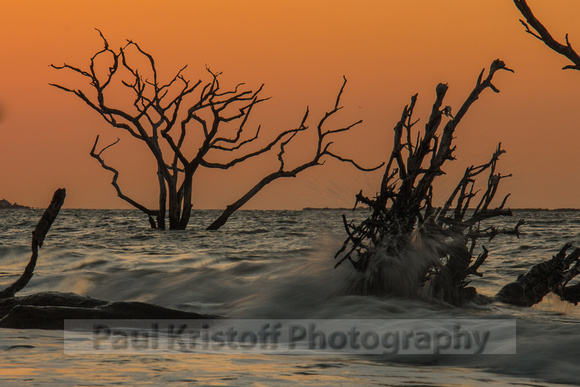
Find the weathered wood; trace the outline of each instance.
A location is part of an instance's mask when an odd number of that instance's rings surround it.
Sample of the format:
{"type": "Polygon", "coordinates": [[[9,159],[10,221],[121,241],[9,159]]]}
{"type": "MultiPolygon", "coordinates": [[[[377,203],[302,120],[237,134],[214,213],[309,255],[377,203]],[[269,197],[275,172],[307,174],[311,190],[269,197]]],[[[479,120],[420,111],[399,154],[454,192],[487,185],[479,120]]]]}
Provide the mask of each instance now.
{"type": "Polygon", "coordinates": [[[347,238],[335,257],[338,261],[335,267],[348,260],[361,275],[354,278],[359,282],[350,288],[356,291],[367,293],[401,291],[383,283],[390,280],[399,281],[401,276],[389,279],[388,267],[392,266],[399,270],[405,266],[405,260],[411,262],[404,285],[416,289],[407,289],[402,293],[414,295],[425,294],[455,305],[460,305],[477,296],[476,290],[469,286],[468,275],[482,275],[477,271],[488,256],[486,247],[482,254],[476,255],[475,248],[479,237],[484,236],[492,238],[498,234],[507,233],[517,235],[521,222],[512,230],[504,230],[493,227],[481,229],[481,222],[494,217],[511,215],[511,211],[504,208],[507,196],[497,208],[490,208],[501,180],[507,177],[496,172],[496,164],[503,151],[500,144],[489,162],[482,165],[469,167],[443,207],[436,209],[433,205],[433,181],[444,173],[443,167],[446,162],[453,159],[455,132],[463,117],[486,89],[499,92],[492,82],[495,74],[501,70],[512,72],[501,60],[495,60],[490,66],[488,74],[484,77],[485,70],[480,73],[474,88],[454,117],[451,108],[442,104],[448,89],[447,84],[439,84],[429,118],[422,133],[414,133],[414,127],[418,121],[413,118],[417,95],[413,96],[409,105],[404,108],[399,122],[395,125],[393,147],[381,183],[379,193],[375,199],[365,198],[361,193],[356,196],[356,204],[362,203],[370,207],[371,212],[368,218],[358,225],[344,221],[347,238]],[[489,173],[487,187],[476,206],[470,205],[477,194],[474,187],[476,177],[485,172],[489,173]]]}
{"type": "Polygon", "coordinates": [[[13,297],[16,293],[24,288],[32,278],[38,257],[38,249],[42,247],[45,237],[58,214],[64,202],[66,195],[66,189],[58,189],[54,194],[52,200],[33,232],[32,242],[31,244],[32,254],[29,262],[20,278],[11,285],[0,292],[0,299],[13,297]]]}
{"type": "MultiPolygon", "coordinates": [[[[559,253],[550,260],[534,265],[526,275],[519,276],[517,280],[503,287],[494,298],[506,303],[522,306],[531,306],[541,301],[548,293],[552,292],[560,296],[562,300],[577,304],[580,300],[580,284],[567,285],[580,272],[578,260],[580,249],[576,249],[566,257],[566,250],[572,246],[567,243],[559,253]],[[576,262],[573,267],[569,268],[573,262],[576,262]]],[[[566,33],[564,44],[553,37],[548,30],[533,13],[526,0],[514,0],[515,5],[526,20],[519,19],[527,33],[538,39],[552,50],[568,59],[573,64],[565,65],[563,69],[580,70],[580,56],[573,48],[566,33]]]]}
{"type": "MultiPolygon", "coordinates": [[[[505,196],[497,208],[492,207],[500,182],[511,175],[502,175],[496,171],[497,162],[504,151],[500,144],[488,163],[469,167],[443,206],[437,209],[432,205],[434,180],[443,173],[443,165],[454,158],[453,135],[461,119],[484,90],[489,88],[495,92],[499,91],[492,83],[494,74],[500,70],[512,71],[500,60],[492,62],[486,79],[482,70],[475,87],[454,117],[451,108],[442,104],[448,87],[439,83],[430,116],[422,133],[415,134],[411,131],[418,121],[413,118],[417,95],[413,96],[409,105],[404,108],[401,118],[394,128],[393,148],[385,170],[377,197],[372,199],[363,196],[362,192],[356,196],[355,208],[360,202],[371,209],[369,217],[357,225],[343,218],[347,238],[335,257],[337,266],[348,260],[358,273],[350,287],[351,291],[366,294],[393,294],[406,296],[435,298],[454,305],[463,305],[466,301],[489,302],[491,298],[479,296],[475,287],[469,286],[471,275],[484,276],[480,269],[490,254],[484,245],[480,254],[475,252],[480,238],[492,239],[499,235],[514,235],[519,238],[519,228],[525,223],[522,219],[512,228],[499,228],[484,222],[499,216],[512,216],[512,211],[504,206],[509,195],[505,196]],[[475,188],[476,177],[488,171],[487,186],[480,195],[475,188]],[[447,116],[447,124],[441,124],[447,116]]],[[[566,251],[571,245],[566,245],[554,258],[536,265],[526,274],[501,289],[493,299],[514,305],[531,306],[539,302],[551,291],[565,300],[574,303],[580,302],[580,285],[567,285],[579,272],[580,248],[567,255],[566,251]]],[[[533,22],[533,27],[540,31],[538,37],[551,45],[553,41],[539,23],[533,22]]],[[[531,21],[533,16],[524,8],[524,13],[531,21]]],[[[527,7],[523,0],[515,3],[527,7]]],[[[575,60],[574,55],[567,55],[571,60],[575,60]]]]}
{"type": "Polygon", "coordinates": [[[556,256],[549,260],[535,265],[524,275],[519,276],[516,281],[506,285],[499,291],[495,297],[499,301],[513,305],[530,307],[540,302],[548,293],[553,292],[561,296],[564,300],[575,303],[578,302],[576,296],[575,288],[566,289],[565,285],[578,274],[578,260],[580,257],[580,248],[574,249],[570,254],[566,255],[566,251],[571,247],[571,244],[566,244],[556,256]],[[575,267],[569,269],[573,263],[575,267]]]}
{"type": "Polygon", "coordinates": [[[151,304],[139,302],[111,302],[71,293],[43,292],[24,297],[15,298],[0,302],[0,328],[29,329],[64,329],[64,320],[71,319],[197,319],[218,318],[215,316],[207,316],[196,313],[167,308],[151,304]]]}
{"type": "Polygon", "coordinates": [[[529,272],[501,289],[494,298],[479,296],[476,288],[469,286],[471,275],[484,276],[479,270],[489,256],[489,250],[482,245],[483,252],[476,257],[475,250],[479,238],[492,239],[499,235],[513,235],[519,238],[519,229],[525,222],[520,219],[513,228],[500,228],[493,226],[483,226],[482,222],[501,216],[512,216],[511,210],[504,208],[508,194],[497,208],[491,208],[501,180],[512,175],[502,175],[496,172],[496,163],[504,152],[500,144],[489,162],[482,165],[469,167],[442,208],[435,209],[432,205],[432,182],[442,171],[444,160],[451,160],[451,142],[447,143],[445,150],[441,150],[436,129],[432,125],[439,125],[443,110],[451,111],[448,106],[440,111],[446,87],[439,87],[433,111],[422,137],[418,137],[414,145],[411,141],[410,129],[415,123],[412,118],[416,95],[404,110],[402,118],[395,128],[395,137],[392,154],[383,177],[380,194],[374,199],[365,198],[360,192],[355,201],[371,208],[371,215],[357,226],[343,217],[347,237],[335,258],[340,257],[335,267],[348,260],[361,275],[356,277],[349,290],[364,294],[386,294],[394,292],[386,281],[409,287],[403,291],[397,288],[397,295],[431,297],[459,306],[469,301],[487,303],[495,300],[514,305],[528,307],[538,303],[551,291],[572,304],[580,302],[580,284],[567,285],[580,271],[580,248],[567,255],[568,244],[552,259],[533,266],[529,272]],[[487,186],[475,207],[470,204],[477,194],[474,190],[476,177],[488,170],[487,186]],[[422,266],[418,268],[412,255],[422,255],[422,266]],[[431,159],[425,163],[424,158],[431,152],[431,159]],[[441,151],[448,158],[437,158],[441,151]],[[396,274],[390,276],[388,270],[395,270],[396,274]],[[409,276],[400,282],[400,276],[409,276]],[[405,260],[410,260],[406,268],[405,260]],[[431,141],[425,140],[430,135],[431,141]]]}
{"type": "Polygon", "coordinates": [[[100,151],[96,151],[100,136],[97,134],[93,147],[90,152],[90,156],[96,159],[100,164],[102,168],[113,173],[111,184],[115,189],[118,197],[130,204],[132,206],[146,214],[148,218],[151,228],[155,229],[164,227],[164,221],[156,223],[152,216],[156,216],[160,220],[160,210],[154,210],[150,209],[128,196],[124,194],[118,182],[119,175],[119,171],[106,163],[102,156],[103,152],[117,144],[120,140],[119,138],[114,142],[104,147],[100,151]]]}

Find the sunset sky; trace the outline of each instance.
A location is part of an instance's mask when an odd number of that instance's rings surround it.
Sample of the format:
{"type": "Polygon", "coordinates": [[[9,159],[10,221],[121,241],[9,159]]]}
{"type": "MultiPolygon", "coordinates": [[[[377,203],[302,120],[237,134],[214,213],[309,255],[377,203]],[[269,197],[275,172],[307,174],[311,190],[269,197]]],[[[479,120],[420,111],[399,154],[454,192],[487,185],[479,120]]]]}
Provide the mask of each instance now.
{"type": "MultiPolygon", "coordinates": [[[[333,121],[340,126],[362,118],[363,124],[336,140],[336,150],[366,166],[378,165],[391,152],[392,130],[413,93],[420,93],[415,116],[425,122],[439,81],[450,85],[445,104],[457,109],[473,87],[480,71],[498,57],[516,73],[498,72],[493,83],[502,91],[498,95],[487,89],[456,131],[457,160],[446,167],[447,175],[437,187],[436,201],[441,202],[449,194],[465,167],[486,162],[499,142],[508,152],[501,158],[498,171],[514,175],[503,183],[502,192],[511,192],[510,207],[580,208],[578,145],[580,141],[580,72],[560,69],[568,62],[523,31],[516,8],[511,0],[300,0],[112,1],[108,0],[62,1],[2,0],[0,10],[0,198],[36,207],[46,207],[55,188],[67,187],[67,208],[128,208],[110,185],[111,175],[88,155],[97,134],[106,142],[112,142],[120,135],[76,97],[48,85],[53,82],[87,90],[86,81],[48,66],[65,63],[86,68],[90,57],[103,46],[95,27],[101,30],[115,49],[130,38],[155,57],[160,74],[168,80],[187,63],[186,77],[207,80],[205,66],[223,73],[223,86],[244,82],[254,89],[265,83],[264,94],[273,98],[255,109],[252,125],[262,124],[263,135],[268,138],[297,125],[308,105],[313,123],[332,107],[344,75],[348,80],[343,99],[344,110],[333,121]]],[[[278,180],[258,194],[245,208],[275,209],[313,207],[350,207],[359,189],[372,196],[380,183],[380,172],[366,174],[331,159],[325,165],[312,169],[294,179],[278,180]]],[[[194,208],[224,208],[276,166],[274,155],[226,172],[204,171],[195,180],[194,208]]],[[[123,136],[122,141],[103,156],[121,171],[120,183],[129,195],[154,206],[157,192],[152,157],[136,141],[123,136]]],[[[580,48],[580,2],[572,0],[530,1],[530,6],[555,37],[561,40],[569,32],[572,44],[580,48]]],[[[311,144],[306,137],[289,150],[289,161],[307,159],[311,144]]]]}

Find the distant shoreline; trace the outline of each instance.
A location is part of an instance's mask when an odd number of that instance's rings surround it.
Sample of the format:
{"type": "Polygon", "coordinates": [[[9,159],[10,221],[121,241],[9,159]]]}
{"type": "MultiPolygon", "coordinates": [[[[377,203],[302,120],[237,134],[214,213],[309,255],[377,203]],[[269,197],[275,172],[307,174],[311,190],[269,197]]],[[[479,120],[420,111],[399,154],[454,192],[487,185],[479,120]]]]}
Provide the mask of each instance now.
{"type": "Polygon", "coordinates": [[[21,205],[15,202],[16,203],[11,203],[4,199],[0,200],[0,209],[29,209],[32,207],[21,205]]]}

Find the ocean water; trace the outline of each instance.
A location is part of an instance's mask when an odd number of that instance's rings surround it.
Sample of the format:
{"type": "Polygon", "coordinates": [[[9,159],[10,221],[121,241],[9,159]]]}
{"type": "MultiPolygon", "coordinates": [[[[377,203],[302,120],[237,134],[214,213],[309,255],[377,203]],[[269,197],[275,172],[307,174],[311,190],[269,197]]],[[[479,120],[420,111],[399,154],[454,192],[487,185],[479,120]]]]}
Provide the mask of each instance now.
{"type": "MultiPolygon", "coordinates": [[[[361,219],[366,213],[337,210],[273,211],[239,211],[221,230],[210,232],[204,229],[220,212],[196,210],[187,231],[161,231],[148,229],[148,222],[137,210],[62,210],[46,239],[33,278],[20,295],[44,291],[72,292],[113,301],[142,301],[169,307],[239,319],[418,319],[517,318],[517,353],[513,355],[480,355],[378,356],[337,354],[287,355],[219,353],[87,354],[64,354],[62,331],[0,329],[0,384],[5,385],[280,385],[284,384],[313,385],[343,384],[420,386],[578,384],[580,379],[577,372],[580,359],[580,308],[550,296],[534,308],[519,308],[498,303],[461,308],[415,300],[350,295],[345,292],[352,270],[347,263],[333,270],[333,257],[344,239],[341,215],[361,219]]],[[[485,277],[472,279],[479,292],[490,296],[535,264],[556,254],[565,242],[580,242],[580,211],[523,211],[515,211],[513,217],[499,220],[500,226],[508,227],[521,218],[527,220],[519,239],[514,236],[501,236],[484,245],[491,251],[481,270],[485,277]]],[[[20,275],[30,256],[30,236],[43,210],[0,210],[0,289],[7,285],[20,275]]]]}

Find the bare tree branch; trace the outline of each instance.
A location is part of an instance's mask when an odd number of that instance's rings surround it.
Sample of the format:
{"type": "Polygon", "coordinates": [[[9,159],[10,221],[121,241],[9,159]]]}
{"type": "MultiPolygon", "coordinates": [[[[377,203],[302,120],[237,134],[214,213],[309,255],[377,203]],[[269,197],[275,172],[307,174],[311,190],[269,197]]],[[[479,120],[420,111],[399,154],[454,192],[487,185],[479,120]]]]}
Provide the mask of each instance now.
{"type": "Polygon", "coordinates": [[[563,69],[569,69],[580,70],[580,57],[572,47],[567,33],[565,37],[565,44],[561,43],[552,37],[552,36],[542,23],[535,16],[525,0],[514,0],[514,3],[520,12],[527,21],[520,20],[528,33],[541,41],[552,50],[570,60],[574,64],[564,66],[563,69]]]}
{"type": "MultiPolygon", "coordinates": [[[[150,223],[152,220],[151,216],[157,216],[159,213],[159,211],[151,210],[137,202],[123,193],[117,181],[119,176],[119,172],[114,168],[106,164],[101,156],[104,151],[113,146],[117,144],[120,140],[119,138],[114,142],[106,146],[97,152],[96,149],[99,140],[99,136],[97,136],[90,154],[93,158],[97,159],[103,168],[109,171],[113,172],[113,178],[111,182],[117,193],[120,198],[128,203],[134,207],[140,210],[149,216],[150,223]]],[[[153,227],[153,228],[157,228],[157,226],[153,227]]]]}
{"type": "MultiPolygon", "coordinates": [[[[372,171],[381,167],[384,163],[376,167],[369,168],[365,168],[361,166],[353,160],[338,155],[328,150],[329,146],[333,143],[327,139],[334,135],[349,130],[363,121],[359,121],[342,128],[325,130],[324,129],[325,122],[343,108],[339,105],[347,80],[343,76],[343,81],[332,109],[326,113],[316,126],[318,136],[317,149],[309,160],[291,169],[286,169],[286,163],[284,159],[285,152],[285,148],[299,133],[308,129],[306,124],[309,114],[309,109],[307,109],[298,128],[283,132],[279,137],[269,144],[263,149],[270,149],[274,146],[279,143],[280,149],[278,153],[279,169],[266,176],[238,200],[227,207],[223,212],[207,229],[212,230],[220,228],[229,218],[233,213],[251,199],[267,185],[276,180],[282,178],[295,177],[304,170],[323,164],[323,158],[327,156],[352,165],[358,169],[364,171],[372,171]]],[[[205,166],[218,167],[227,167],[244,160],[240,158],[234,160],[229,164],[208,164],[205,166]]],[[[245,157],[252,157],[251,154],[245,157]]],[[[262,150],[256,152],[262,152],[262,150]]]]}
{"type": "Polygon", "coordinates": [[[45,237],[57,216],[64,202],[66,195],[66,189],[58,189],[54,194],[50,204],[48,206],[33,232],[31,247],[32,253],[30,260],[23,273],[14,283],[1,291],[0,292],[0,299],[10,298],[14,297],[14,295],[25,287],[33,276],[38,257],[38,249],[42,247],[45,237]]]}

